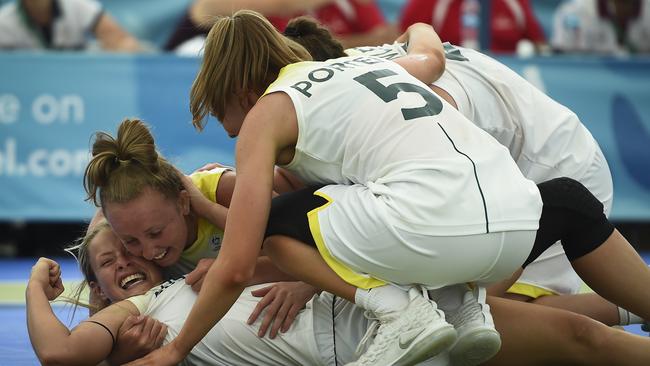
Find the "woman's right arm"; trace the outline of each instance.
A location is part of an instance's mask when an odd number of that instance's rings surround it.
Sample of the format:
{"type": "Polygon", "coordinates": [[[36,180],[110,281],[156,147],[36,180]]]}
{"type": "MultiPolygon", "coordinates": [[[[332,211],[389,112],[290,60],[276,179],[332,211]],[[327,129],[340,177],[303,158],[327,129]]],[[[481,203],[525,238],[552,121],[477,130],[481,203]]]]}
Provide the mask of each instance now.
{"type": "Polygon", "coordinates": [[[109,307],[101,311],[86,321],[81,323],[71,331],[57,318],[52,309],[49,301],[53,300],[63,292],[60,269],[59,265],[55,261],[45,258],[40,258],[38,262],[33,266],[26,292],[27,322],[28,330],[31,342],[37,356],[43,365],[57,365],[98,364],[110,354],[113,346],[114,338],[118,331],[121,324],[132,311],[137,311],[134,305],[128,302],[123,302],[109,307]]]}

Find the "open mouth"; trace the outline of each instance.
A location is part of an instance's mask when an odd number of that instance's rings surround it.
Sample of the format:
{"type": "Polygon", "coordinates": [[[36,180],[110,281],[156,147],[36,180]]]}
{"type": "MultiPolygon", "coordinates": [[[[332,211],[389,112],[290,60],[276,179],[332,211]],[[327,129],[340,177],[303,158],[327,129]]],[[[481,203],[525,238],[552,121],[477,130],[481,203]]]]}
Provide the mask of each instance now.
{"type": "Polygon", "coordinates": [[[165,250],[156,256],[153,257],[154,260],[159,260],[163,259],[166,255],[168,251],[166,248],[165,250]]]}
{"type": "Polygon", "coordinates": [[[134,273],[123,278],[120,282],[120,287],[125,290],[126,290],[143,281],[147,278],[146,277],[143,273],[134,273]]]}

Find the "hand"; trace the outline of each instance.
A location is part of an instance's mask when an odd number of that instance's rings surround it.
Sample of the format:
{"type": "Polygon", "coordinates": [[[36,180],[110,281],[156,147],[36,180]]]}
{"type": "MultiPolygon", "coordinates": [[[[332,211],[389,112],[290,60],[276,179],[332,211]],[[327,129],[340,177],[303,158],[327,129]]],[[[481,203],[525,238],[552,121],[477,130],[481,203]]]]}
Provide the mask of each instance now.
{"type": "Polygon", "coordinates": [[[204,217],[206,216],[206,211],[209,205],[213,204],[198,188],[193,182],[189,176],[184,176],[184,174],[181,178],[183,183],[184,189],[188,192],[190,199],[190,205],[193,211],[197,213],[199,216],[204,217]]]}
{"type": "Polygon", "coordinates": [[[317,289],[312,286],[302,282],[282,282],[253,291],[251,295],[262,298],[250,316],[247,322],[249,325],[254,323],[265,308],[267,309],[258,332],[258,337],[263,337],[271,325],[269,336],[272,340],[276,336],[279,330],[284,333],[289,329],[298,313],[313,296],[317,293],[317,289]]]}
{"type": "Polygon", "coordinates": [[[61,270],[58,263],[50,259],[41,257],[32,268],[30,276],[29,282],[39,286],[44,292],[48,300],[51,301],[57,298],[64,290],[61,278],[61,270]]]}
{"type": "Polygon", "coordinates": [[[202,258],[198,263],[195,269],[186,276],[185,280],[186,284],[190,285],[194,291],[198,293],[200,291],[204,278],[212,264],[216,260],[213,258],[202,258]]]}
{"type": "Polygon", "coordinates": [[[132,315],[126,318],[119,330],[116,347],[109,358],[110,364],[122,364],[129,361],[146,355],[156,349],[162,346],[164,340],[167,333],[167,326],[164,324],[150,317],[141,315],[137,316],[132,315]]]}
{"type": "Polygon", "coordinates": [[[208,171],[217,168],[231,168],[231,167],[214,162],[212,163],[208,163],[194,171],[197,172],[208,171]]]}
{"type": "Polygon", "coordinates": [[[187,355],[179,350],[176,346],[174,340],[166,345],[150,353],[146,356],[137,360],[125,364],[125,366],[169,366],[176,365],[182,361],[187,355]]]}

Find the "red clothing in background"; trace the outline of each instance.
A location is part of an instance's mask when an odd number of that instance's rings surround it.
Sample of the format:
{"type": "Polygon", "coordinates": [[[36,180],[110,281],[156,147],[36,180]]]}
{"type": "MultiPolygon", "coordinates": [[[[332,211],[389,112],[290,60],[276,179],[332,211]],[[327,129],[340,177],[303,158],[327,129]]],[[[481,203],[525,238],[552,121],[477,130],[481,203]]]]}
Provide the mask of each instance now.
{"type": "MultiPolygon", "coordinates": [[[[490,50],[494,52],[509,53],[514,52],[519,41],[523,39],[527,39],[535,43],[542,43],[546,41],[542,29],[534,15],[533,11],[528,0],[492,0],[491,17],[490,23],[491,31],[490,50]]],[[[410,25],[417,22],[432,24],[442,40],[458,45],[462,45],[461,34],[461,12],[463,0],[409,0],[403,10],[400,21],[400,26],[403,31],[410,25]]]]}
{"type": "Polygon", "coordinates": [[[315,18],[326,27],[334,34],[340,36],[350,35],[358,33],[365,33],[380,25],[384,25],[386,22],[381,10],[374,1],[360,3],[355,0],[348,0],[334,2],[306,14],[297,14],[291,17],[268,17],[271,23],[280,31],[284,31],[289,20],[295,16],[304,15],[309,15],[315,18]]]}

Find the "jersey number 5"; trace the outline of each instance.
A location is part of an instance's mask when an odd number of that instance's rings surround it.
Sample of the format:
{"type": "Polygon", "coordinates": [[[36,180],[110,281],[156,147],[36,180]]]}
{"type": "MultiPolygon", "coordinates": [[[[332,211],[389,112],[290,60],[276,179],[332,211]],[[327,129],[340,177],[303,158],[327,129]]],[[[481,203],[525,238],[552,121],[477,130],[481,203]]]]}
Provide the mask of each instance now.
{"type": "Polygon", "coordinates": [[[385,86],[378,81],[378,79],[398,74],[388,69],[369,71],[353,79],[366,87],[385,102],[387,103],[396,99],[400,91],[407,92],[415,92],[421,95],[426,102],[425,106],[412,108],[402,108],[402,113],[405,120],[409,120],[427,116],[434,116],[440,113],[442,109],[442,102],[429,90],[414,84],[401,82],[392,84],[385,86]]]}

